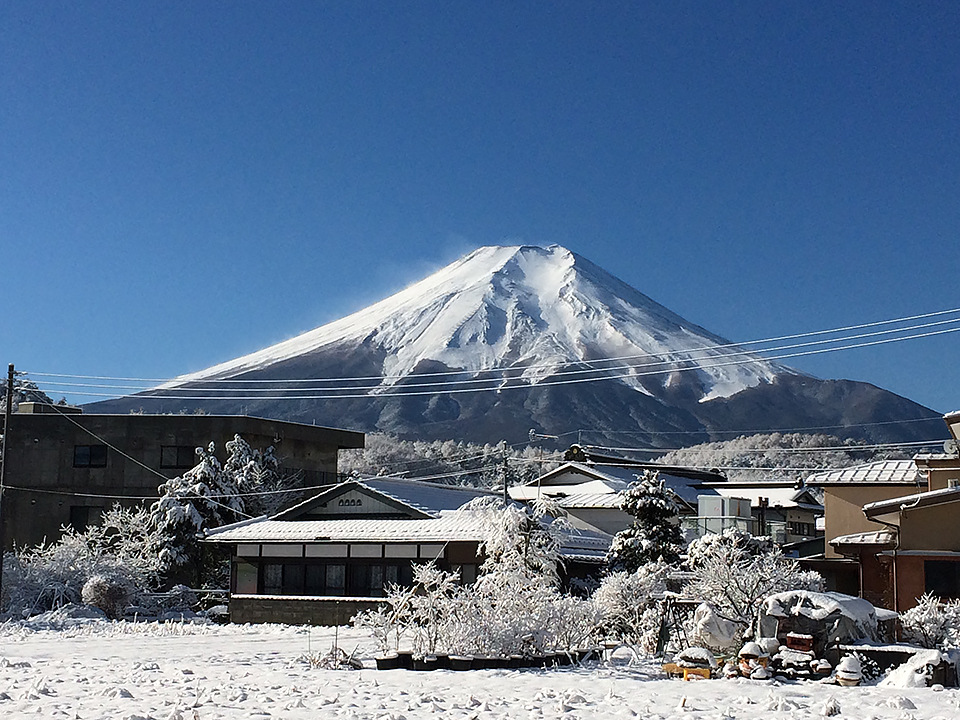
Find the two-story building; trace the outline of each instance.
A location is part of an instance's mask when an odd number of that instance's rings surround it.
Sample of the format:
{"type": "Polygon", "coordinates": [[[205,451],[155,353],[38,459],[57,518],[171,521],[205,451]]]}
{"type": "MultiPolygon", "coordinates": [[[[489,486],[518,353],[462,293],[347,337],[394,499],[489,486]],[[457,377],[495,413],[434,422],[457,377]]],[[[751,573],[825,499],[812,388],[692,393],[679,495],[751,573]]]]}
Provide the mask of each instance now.
{"type": "Polygon", "coordinates": [[[157,499],[159,486],[168,479],[181,475],[196,464],[196,448],[213,442],[222,454],[226,443],[238,434],[254,448],[263,449],[272,445],[285,471],[296,471],[304,488],[336,484],[338,450],[364,447],[364,433],[244,416],[186,415],[97,415],[83,413],[80,408],[24,402],[11,417],[8,430],[3,509],[5,522],[3,547],[26,546],[55,541],[64,525],[79,529],[96,522],[104,509],[118,503],[128,506],[157,499]]]}

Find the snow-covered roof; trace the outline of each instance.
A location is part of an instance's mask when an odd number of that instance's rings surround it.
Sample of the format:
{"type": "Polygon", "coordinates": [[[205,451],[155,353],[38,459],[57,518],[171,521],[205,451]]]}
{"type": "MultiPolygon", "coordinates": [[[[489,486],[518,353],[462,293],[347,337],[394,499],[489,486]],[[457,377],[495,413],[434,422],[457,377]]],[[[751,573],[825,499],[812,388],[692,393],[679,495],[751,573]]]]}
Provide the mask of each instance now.
{"type": "Polygon", "coordinates": [[[207,535],[207,539],[214,542],[233,543],[242,542],[315,542],[319,541],[382,542],[476,541],[483,538],[483,525],[475,517],[465,514],[445,514],[437,518],[415,519],[349,519],[327,520],[280,520],[268,519],[237,527],[231,526],[210,531],[207,535]]]}
{"type": "MultiPolygon", "coordinates": [[[[207,541],[219,543],[305,543],[328,542],[381,543],[478,542],[484,539],[488,531],[484,519],[480,514],[468,511],[443,511],[438,517],[421,519],[365,519],[297,520],[262,519],[224,527],[207,532],[207,541]]],[[[567,557],[600,560],[604,557],[611,541],[611,536],[600,532],[585,530],[573,530],[563,533],[562,554],[567,557]]]]}
{"type": "Polygon", "coordinates": [[[822,510],[822,504],[805,502],[808,491],[804,488],[797,489],[791,485],[781,485],[770,483],[741,483],[732,485],[718,485],[713,487],[720,496],[748,499],[753,507],[758,507],[760,498],[766,498],[771,507],[782,507],[787,508],[802,507],[814,510],[822,510]]]}
{"type": "Polygon", "coordinates": [[[882,546],[893,545],[896,540],[896,535],[892,530],[884,529],[885,530],[869,531],[849,534],[836,537],[829,541],[830,545],[835,546],[882,546]]]}
{"type": "Polygon", "coordinates": [[[913,460],[888,460],[868,463],[841,469],[812,474],[806,480],[806,484],[811,486],[830,485],[915,485],[917,481],[917,467],[913,460]]]}
{"type": "Polygon", "coordinates": [[[623,501],[621,494],[603,493],[584,493],[582,494],[571,495],[558,499],[557,504],[563,508],[585,508],[608,509],[619,509],[623,501]]]}
{"type": "Polygon", "coordinates": [[[444,510],[454,510],[479,497],[496,496],[495,492],[478,488],[439,484],[401,478],[384,477],[361,478],[360,483],[397,501],[432,515],[437,515],[444,510]]]}
{"type": "Polygon", "coordinates": [[[477,488],[448,485],[401,478],[385,477],[375,477],[359,480],[351,480],[331,487],[278,514],[277,519],[290,520],[309,512],[311,508],[349,490],[358,490],[385,500],[400,510],[407,508],[411,515],[436,517],[443,511],[458,509],[475,498],[497,496],[494,492],[477,488]]]}

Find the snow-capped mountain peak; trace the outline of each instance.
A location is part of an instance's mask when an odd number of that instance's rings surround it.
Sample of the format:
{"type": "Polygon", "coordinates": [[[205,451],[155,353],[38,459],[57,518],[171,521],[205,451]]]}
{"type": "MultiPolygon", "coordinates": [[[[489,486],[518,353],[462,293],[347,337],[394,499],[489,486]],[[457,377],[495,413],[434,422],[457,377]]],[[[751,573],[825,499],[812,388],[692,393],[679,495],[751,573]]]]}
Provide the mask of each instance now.
{"type": "Polygon", "coordinates": [[[167,387],[213,378],[235,377],[318,352],[326,348],[366,345],[376,348],[382,359],[380,392],[408,378],[426,363],[460,371],[467,377],[493,370],[512,369],[510,381],[536,384],[565,371],[588,368],[614,368],[607,373],[645,395],[676,382],[695,365],[701,401],[728,396],[790,371],[758,358],[742,364],[743,354],[731,360],[730,343],[687,321],[568,249],[554,245],[546,247],[526,246],[489,246],[480,248],[413,285],[365,309],[281,343],[173,381],[167,387]]]}

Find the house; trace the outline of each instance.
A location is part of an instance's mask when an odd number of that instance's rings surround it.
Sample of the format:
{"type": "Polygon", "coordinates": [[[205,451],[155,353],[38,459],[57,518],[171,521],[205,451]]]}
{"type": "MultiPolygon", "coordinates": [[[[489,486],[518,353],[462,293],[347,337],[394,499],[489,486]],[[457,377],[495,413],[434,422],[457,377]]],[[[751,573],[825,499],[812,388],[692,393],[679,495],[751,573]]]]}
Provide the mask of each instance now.
{"type": "MultiPolygon", "coordinates": [[[[716,503],[723,499],[747,501],[749,508],[747,515],[753,521],[744,529],[757,536],[769,536],[779,545],[793,545],[822,537],[823,533],[816,528],[817,519],[823,516],[824,510],[823,505],[811,488],[787,481],[767,481],[745,482],[726,481],[722,483],[705,485],[721,496],[712,502],[716,503]]],[[[705,511],[701,508],[700,517],[719,514],[705,511]]]]}
{"type": "Polygon", "coordinates": [[[526,484],[509,488],[510,498],[522,502],[531,502],[544,495],[555,500],[560,507],[568,513],[568,519],[575,527],[599,531],[613,535],[629,526],[635,519],[620,509],[622,501],[621,494],[647,469],[657,470],[678,506],[681,518],[697,516],[698,510],[698,495],[717,495],[716,490],[705,486],[708,481],[716,482],[724,480],[722,475],[683,468],[625,461],[618,464],[612,462],[594,463],[570,461],[526,484]]]}
{"type": "Polygon", "coordinates": [[[918,597],[928,590],[950,597],[960,597],[956,587],[955,555],[960,553],[960,542],[955,521],[960,483],[960,455],[957,451],[960,428],[960,411],[943,416],[953,438],[945,443],[944,452],[918,454],[911,460],[883,461],[815,474],[807,478],[807,485],[824,488],[826,550],[822,559],[803,560],[802,564],[823,574],[831,588],[860,596],[878,606],[902,611],[914,606],[918,597]]]}
{"type": "Polygon", "coordinates": [[[273,447],[285,470],[298,472],[305,488],[337,483],[338,450],[364,447],[363,433],[243,416],[187,415],[100,415],[83,413],[79,408],[24,402],[10,418],[3,502],[4,524],[3,547],[27,546],[58,539],[62,526],[71,526],[78,530],[96,522],[103,510],[117,502],[128,506],[158,498],[157,488],[168,479],[178,476],[196,464],[195,448],[214,442],[222,454],[225,443],[239,433],[253,448],[273,447]]]}
{"type": "Polygon", "coordinates": [[[870,503],[864,506],[863,513],[868,520],[882,524],[885,529],[877,533],[883,536],[871,547],[876,556],[875,562],[884,570],[873,577],[865,576],[865,582],[872,580],[876,586],[870,589],[882,593],[892,609],[902,611],[913,607],[924,593],[931,593],[941,598],[960,599],[960,484],[950,487],[922,492],[870,503]]]}
{"type": "MultiPolygon", "coordinates": [[[[484,559],[479,547],[489,531],[483,516],[463,507],[480,498],[500,503],[500,496],[489,491],[394,478],[372,478],[341,483],[272,518],[261,518],[210,531],[205,542],[232,548],[230,616],[234,622],[279,622],[326,624],[347,622],[356,612],[376,605],[390,584],[411,585],[415,563],[435,562],[441,569],[459,574],[462,583],[472,584],[484,559]]],[[[565,580],[589,575],[602,566],[611,539],[608,534],[582,531],[564,534],[562,550],[565,580]]]]}
{"type": "Polygon", "coordinates": [[[868,463],[846,468],[816,473],[806,479],[806,486],[822,488],[824,495],[824,534],[826,542],[823,558],[805,558],[800,561],[803,566],[817,571],[824,577],[828,590],[862,597],[876,606],[891,608],[890,602],[875,591],[869,579],[884,570],[875,564],[875,552],[885,548],[891,539],[885,527],[866,518],[863,513],[863,505],[902,496],[925,485],[913,460],[889,460],[868,463]],[[865,586],[862,575],[869,578],[865,586]]]}

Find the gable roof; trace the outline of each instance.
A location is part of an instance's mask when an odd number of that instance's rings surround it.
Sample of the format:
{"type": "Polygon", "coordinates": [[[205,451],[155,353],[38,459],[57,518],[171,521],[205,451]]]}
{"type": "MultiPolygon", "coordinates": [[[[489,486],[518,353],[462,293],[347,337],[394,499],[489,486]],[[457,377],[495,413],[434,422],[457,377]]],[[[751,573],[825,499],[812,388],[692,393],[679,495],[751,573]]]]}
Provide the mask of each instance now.
{"type": "Polygon", "coordinates": [[[374,498],[395,509],[399,513],[414,518],[436,518],[445,510],[454,510],[479,497],[498,496],[491,491],[474,488],[446,485],[400,478],[378,477],[349,481],[336,485],[274,516],[276,520],[294,520],[302,517],[314,509],[322,506],[339,496],[349,492],[356,491],[374,498]]]}
{"type": "Polygon", "coordinates": [[[918,481],[917,466],[913,460],[889,460],[868,463],[845,468],[812,474],[804,482],[809,486],[844,485],[916,485],[918,481]]]}
{"type": "MultiPolygon", "coordinates": [[[[564,495],[560,488],[571,488],[565,496],[586,495],[595,496],[606,493],[617,495],[630,487],[649,465],[598,465],[575,462],[568,462],[536,479],[510,489],[511,497],[518,500],[531,500],[540,492],[554,496],[564,495]],[[577,475],[585,477],[582,483],[568,477],[577,475]]],[[[692,510],[696,510],[699,495],[716,495],[717,491],[711,487],[701,485],[700,480],[683,475],[674,475],[669,466],[651,466],[658,471],[667,488],[675,497],[692,510]]]]}

